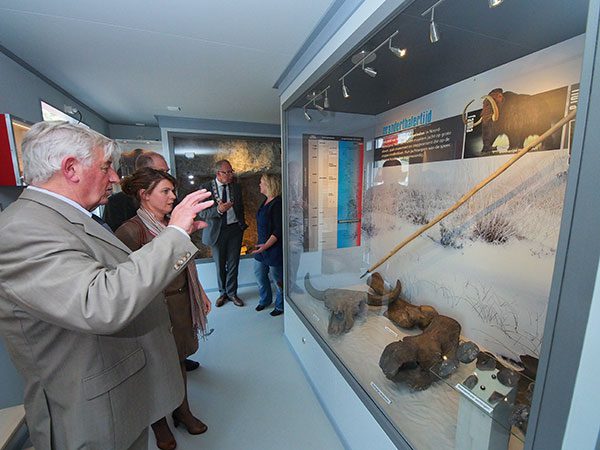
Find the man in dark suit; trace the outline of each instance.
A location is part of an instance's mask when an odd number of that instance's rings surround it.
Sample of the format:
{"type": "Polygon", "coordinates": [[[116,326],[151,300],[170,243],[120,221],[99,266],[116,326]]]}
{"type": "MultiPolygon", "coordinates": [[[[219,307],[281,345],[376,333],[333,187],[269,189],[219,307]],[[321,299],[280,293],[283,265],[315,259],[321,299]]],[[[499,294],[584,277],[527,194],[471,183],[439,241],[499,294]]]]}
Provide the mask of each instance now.
{"type": "Polygon", "coordinates": [[[243,233],[247,226],[244,216],[244,208],[241,188],[239,184],[234,182],[234,171],[228,160],[220,160],[215,165],[216,178],[201,187],[212,193],[215,204],[211,207],[201,212],[199,216],[209,224],[202,234],[202,242],[211,247],[213,257],[216,265],[220,295],[216,302],[216,306],[221,308],[229,299],[237,306],[244,306],[244,302],[237,296],[238,280],[238,272],[243,233]]]}
{"type": "Polygon", "coordinates": [[[105,203],[119,179],[112,166],[112,155],[118,149],[115,142],[91,130],[65,122],[39,122],[29,130],[22,143],[25,178],[29,185],[17,200],[0,214],[0,235],[8,238],[0,240],[0,331],[13,362],[25,380],[25,410],[32,443],[37,450],[68,449],[104,450],[109,449],[148,449],[148,425],[172,412],[182,402],[184,387],[163,290],[186,266],[197,251],[188,235],[207,224],[193,221],[200,211],[214,202],[205,200],[211,193],[197,191],[185,197],[173,211],[167,228],[142,249],[132,252],[90,212],[105,203]]]}

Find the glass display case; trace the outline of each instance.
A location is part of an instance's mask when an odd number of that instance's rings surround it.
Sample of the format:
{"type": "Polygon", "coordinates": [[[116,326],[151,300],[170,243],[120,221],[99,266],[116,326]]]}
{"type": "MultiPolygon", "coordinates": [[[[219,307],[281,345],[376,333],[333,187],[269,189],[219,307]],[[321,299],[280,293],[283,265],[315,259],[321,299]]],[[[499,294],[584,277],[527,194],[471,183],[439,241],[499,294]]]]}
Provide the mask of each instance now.
{"type": "Polygon", "coordinates": [[[583,54],[587,2],[552,2],[528,16],[524,2],[506,2],[494,9],[484,1],[433,2],[411,1],[310,86],[298,94],[284,107],[284,157],[287,246],[286,261],[286,299],[310,330],[359,388],[364,397],[413,449],[523,449],[545,323],[569,165],[583,54]],[[558,28],[552,17],[567,17],[558,28]]]}

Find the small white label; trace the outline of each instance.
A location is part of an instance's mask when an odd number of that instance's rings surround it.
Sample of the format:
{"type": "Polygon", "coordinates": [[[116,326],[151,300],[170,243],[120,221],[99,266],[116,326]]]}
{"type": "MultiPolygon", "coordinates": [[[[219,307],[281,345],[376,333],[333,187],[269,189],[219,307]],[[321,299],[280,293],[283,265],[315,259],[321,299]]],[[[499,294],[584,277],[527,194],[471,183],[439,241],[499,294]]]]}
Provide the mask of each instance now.
{"type": "Polygon", "coordinates": [[[388,405],[391,405],[392,402],[381,390],[374,382],[370,382],[370,385],[378,394],[388,405]]]}
{"type": "Polygon", "coordinates": [[[320,320],[319,316],[315,313],[313,311],[312,315],[317,322],[321,321],[320,320]]]}
{"type": "Polygon", "coordinates": [[[391,334],[395,336],[396,337],[398,337],[398,334],[387,326],[384,327],[385,331],[386,331],[391,334]]]}

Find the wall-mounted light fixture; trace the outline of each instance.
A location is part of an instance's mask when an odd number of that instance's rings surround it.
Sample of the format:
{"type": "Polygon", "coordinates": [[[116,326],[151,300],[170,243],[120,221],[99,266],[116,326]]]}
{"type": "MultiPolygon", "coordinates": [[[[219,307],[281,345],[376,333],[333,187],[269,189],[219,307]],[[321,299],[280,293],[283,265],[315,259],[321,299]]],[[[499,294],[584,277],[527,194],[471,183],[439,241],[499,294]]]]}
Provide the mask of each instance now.
{"type": "Polygon", "coordinates": [[[430,43],[434,43],[438,42],[440,38],[439,31],[434,19],[435,9],[438,6],[445,0],[439,0],[431,6],[420,15],[424,16],[428,15],[431,11],[431,15],[429,27],[429,33],[430,43]]]}
{"type": "Polygon", "coordinates": [[[304,108],[304,116],[307,121],[311,121],[312,118],[311,117],[306,110],[305,106],[304,108]]]}

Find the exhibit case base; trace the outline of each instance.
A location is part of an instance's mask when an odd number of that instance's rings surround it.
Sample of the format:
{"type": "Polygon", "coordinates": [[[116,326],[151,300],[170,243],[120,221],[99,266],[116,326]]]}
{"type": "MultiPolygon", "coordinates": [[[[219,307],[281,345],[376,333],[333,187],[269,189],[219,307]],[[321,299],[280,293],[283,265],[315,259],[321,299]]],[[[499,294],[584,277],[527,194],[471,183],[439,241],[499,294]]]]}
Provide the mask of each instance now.
{"type": "Polygon", "coordinates": [[[285,311],[285,335],[313,389],[319,401],[339,435],[346,448],[351,449],[358,449],[372,448],[380,450],[404,449],[409,450],[409,446],[402,446],[402,443],[394,444],[327,355],[312,335],[290,304],[286,304],[285,311]]]}

